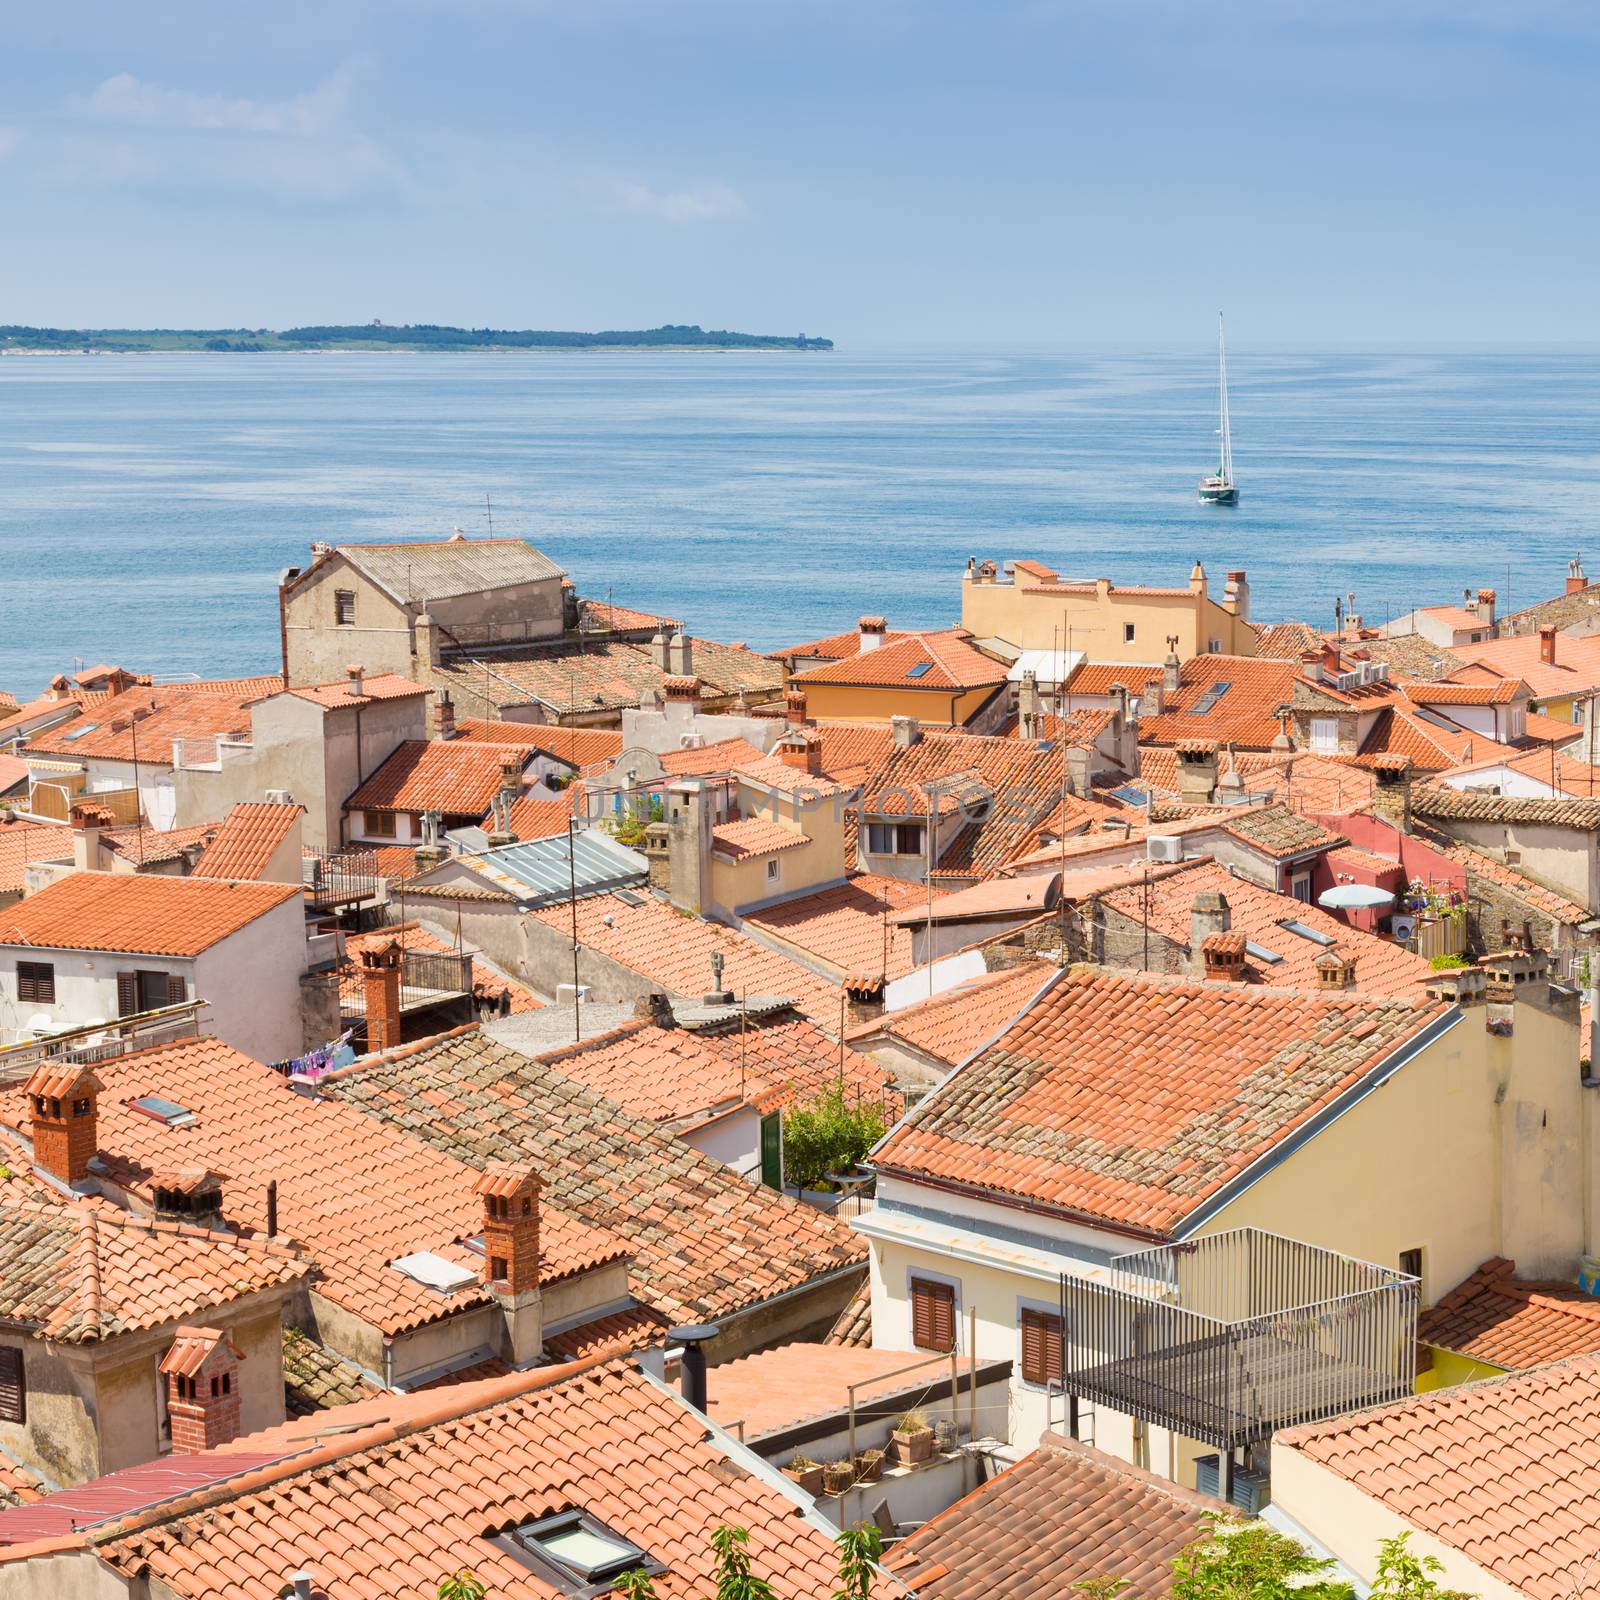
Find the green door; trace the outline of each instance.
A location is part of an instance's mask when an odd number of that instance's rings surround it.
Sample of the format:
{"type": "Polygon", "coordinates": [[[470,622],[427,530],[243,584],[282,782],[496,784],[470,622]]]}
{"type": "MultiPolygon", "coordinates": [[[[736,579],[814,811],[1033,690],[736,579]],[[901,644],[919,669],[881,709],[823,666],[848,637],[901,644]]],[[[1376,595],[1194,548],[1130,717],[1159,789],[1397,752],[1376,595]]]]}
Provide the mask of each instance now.
{"type": "Polygon", "coordinates": [[[781,1114],[774,1113],[763,1118],[760,1127],[761,1177],[763,1185],[781,1191],[783,1182],[782,1158],[781,1114]]]}

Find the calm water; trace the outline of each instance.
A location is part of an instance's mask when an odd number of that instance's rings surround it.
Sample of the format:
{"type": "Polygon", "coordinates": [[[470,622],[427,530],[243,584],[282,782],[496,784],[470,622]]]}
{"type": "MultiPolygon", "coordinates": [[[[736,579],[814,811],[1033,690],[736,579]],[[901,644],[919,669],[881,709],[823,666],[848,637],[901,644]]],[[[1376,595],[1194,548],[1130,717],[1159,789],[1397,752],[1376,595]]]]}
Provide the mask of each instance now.
{"type": "Polygon", "coordinates": [[[959,575],[968,554],[1039,557],[1069,574],[1181,583],[1198,555],[1218,581],[1230,565],[1249,569],[1255,617],[1330,620],[1333,597],[1350,590],[1369,619],[1490,583],[1518,605],[1559,589],[1568,556],[1581,551],[1600,578],[1600,355],[1230,355],[1240,507],[1202,508],[1192,485],[1213,464],[1211,355],[1198,346],[1190,356],[563,355],[19,357],[0,360],[0,544],[5,560],[0,685],[31,692],[53,672],[100,658],[159,673],[271,670],[278,658],[274,578],[310,544],[486,530],[484,495],[492,497],[495,531],[526,535],[569,569],[583,592],[685,617],[694,632],[766,648],[850,626],[861,611],[884,611],[894,625],[947,623],[959,613],[959,575]]]}

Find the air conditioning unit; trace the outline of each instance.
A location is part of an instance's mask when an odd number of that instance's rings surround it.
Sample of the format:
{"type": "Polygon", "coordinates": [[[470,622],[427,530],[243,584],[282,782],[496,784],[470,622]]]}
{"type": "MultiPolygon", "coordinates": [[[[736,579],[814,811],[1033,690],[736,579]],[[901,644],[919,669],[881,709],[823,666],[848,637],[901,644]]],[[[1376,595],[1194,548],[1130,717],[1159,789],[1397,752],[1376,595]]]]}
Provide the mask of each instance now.
{"type": "Polygon", "coordinates": [[[1164,863],[1180,863],[1184,857],[1184,846],[1181,838],[1174,835],[1151,835],[1146,838],[1147,861],[1164,863]]]}
{"type": "MultiPolygon", "coordinates": [[[[1270,1499],[1270,1482],[1266,1474],[1235,1466],[1231,1476],[1230,1503],[1250,1515],[1258,1515],[1270,1499]]],[[[1197,1492],[1214,1497],[1218,1495],[1220,1484],[1220,1457],[1214,1454],[1197,1458],[1195,1462],[1197,1492]]]]}
{"type": "Polygon", "coordinates": [[[1403,944],[1409,944],[1415,936],[1416,926],[1416,916],[1407,914],[1393,914],[1389,919],[1389,932],[1394,940],[1403,944]]]}

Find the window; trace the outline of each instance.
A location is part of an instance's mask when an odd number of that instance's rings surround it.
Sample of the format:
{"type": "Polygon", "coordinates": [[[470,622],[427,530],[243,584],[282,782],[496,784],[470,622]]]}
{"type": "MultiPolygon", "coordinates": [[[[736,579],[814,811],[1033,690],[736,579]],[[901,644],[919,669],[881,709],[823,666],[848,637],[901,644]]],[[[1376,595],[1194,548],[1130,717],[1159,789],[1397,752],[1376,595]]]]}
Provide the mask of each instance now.
{"type": "Polygon", "coordinates": [[[1312,903],[1312,881],[1310,875],[1300,875],[1291,879],[1290,890],[1292,898],[1301,903],[1312,903]]]}
{"type": "Polygon", "coordinates": [[[26,1424],[26,1387],[23,1351],[12,1347],[0,1347],[0,1421],[26,1424]]]}
{"type": "Polygon", "coordinates": [[[1310,748],[1313,753],[1337,753],[1338,720],[1331,717],[1312,717],[1310,721],[1310,748]]]}
{"type": "Polygon", "coordinates": [[[649,1553],[586,1512],[575,1509],[527,1523],[493,1538],[493,1542],[569,1596],[584,1597],[606,1593],[620,1574],[635,1568],[657,1575],[665,1569],[649,1553]]]}
{"type": "Polygon", "coordinates": [[[1421,1279],[1423,1266],[1423,1251],[1421,1246],[1401,1251],[1399,1257],[1399,1271],[1403,1274],[1421,1279]]]}
{"type": "Polygon", "coordinates": [[[189,1125],[198,1120],[196,1114],[180,1104],[158,1095],[146,1095],[129,1102],[130,1108],[169,1127],[180,1127],[189,1125]]]}
{"type": "Polygon", "coordinates": [[[1024,1382],[1043,1386],[1049,1382],[1060,1382],[1063,1372],[1062,1322],[1060,1315],[1024,1307],[1021,1314],[1021,1369],[1024,1382]]]}
{"type": "Polygon", "coordinates": [[[1135,625],[1131,623],[1124,624],[1123,635],[1125,643],[1133,643],[1135,639],[1135,625]]]}
{"type": "Polygon", "coordinates": [[[355,609],[356,597],[354,591],[344,590],[336,590],[334,594],[335,620],[337,625],[346,626],[353,626],[355,622],[355,609]]]}
{"type": "Polygon", "coordinates": [[[1514,866],[1520,865],[1522,859],[1520,850],[1516,849],[1507,848],[1504,853],[1505,861],[1507,865],[1514,866]]]}
{"type": "Polygon", "coordinates": [[[951,1284],[913,1277],[910,1284],[912,1315],[912,1343],[915,1348],[947,1353],[955,1349],[955,1290],[951,1284]]]}
{"type": "Polygon", "coordinates": [[[17,966],[18,1002],[51,1005],[55,1003],[54,967],[50,963],[18,961],[17,966]]]}
{"type": "Polygon", "coordinates": [[[187,985],[182,977],[158,971],[141,970],[117,973],[119,1015],[128,1016],[183,1003],[187,997],[187,985]]]}
{"type": "Polygon", "coordinates": [[[766,877],[769,882],[778,882],[780,871],[780,863],[776,860],[769,860],[766,865],[766,877]]]}
{"type": "Polygon", "coordinates": [[[394,813],[366,811],[363,815],[363,831],[368,837],[391,838],[396,837],[396,817],[394,813]]]}
{"type": "Polygon", "coordinates": [[[925,829],[922,823],[868,823],[868,853],[879,854],[922,855],[925,847],[925,829]]]}

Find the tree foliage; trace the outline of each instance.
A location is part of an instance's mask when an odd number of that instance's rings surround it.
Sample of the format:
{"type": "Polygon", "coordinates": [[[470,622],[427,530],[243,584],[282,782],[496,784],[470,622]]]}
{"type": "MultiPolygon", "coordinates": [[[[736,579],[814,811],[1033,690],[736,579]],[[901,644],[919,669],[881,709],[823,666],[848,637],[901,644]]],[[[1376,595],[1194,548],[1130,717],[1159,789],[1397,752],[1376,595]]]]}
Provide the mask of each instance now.
{"type": "Polygon", "coordinates": [[[1211,1512],[1206,1533],[1183,1550],[1173,1561],[1172,1600],[1355,1600],[1352,1586],[1328,1577],[1333,1561],[1313,1557],[1299,1542],[1260,1522],[1240,1523],[1211,1512]]]}
{"type": "Polygon", "coordinates": [[[751,1573],[748,1547],[749,1532],[742,1527],[723,1525],[713,1530],[711,1537],[717,1560],[716,1600],[776,1600],[770,1582],[751,1573]]]}
{"type": "Polygon", "coordinates": [[[871,1102],[850,1103],[836,1083],[807,1105],[796,1107],[783,1116],[784,1176],[788,1183],[812,1189],[826,1181],[826,1173],[860,1163],[887,1129],[882,1106],[871,1102]]]}
{"type": "Polygon", "coordinates": [[[1432,1575],[1444,1571],[1443,1563],[1431,1555],[1416,1556],[1409,1550],[1409,1534],[1402,1534],[1380,1542],[1376,1580],[1370,1589],[1370,1600],[1477,1600],[1467,1592],[1440,1588],[1432,1575]]]}
{"type": "Polygon", "coordinates": [[[839,1550],[840,1588],[834,1592],[833,1600],[869,1600],[876,1564],[883,1551],[882,1539],[876,1527],[869,1523],[860,1523],[839,1532],[834,1539],[839,1550]]]}
{"type": "Polygon", "coordinates": [[[461,1569],[440,1580],[437,1589],[438,1600],[484,1600],[486,1588],[470,1569],[461,1569]]]}

